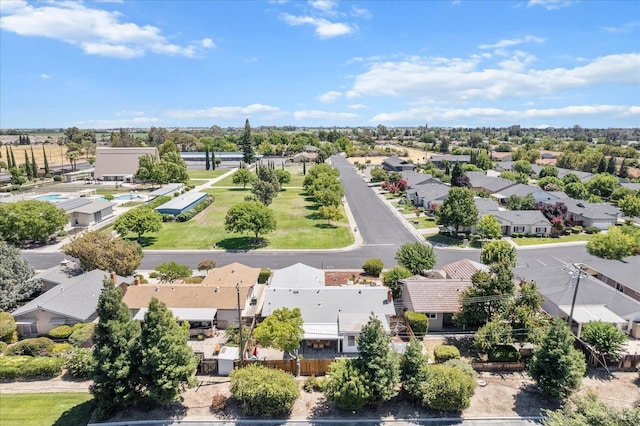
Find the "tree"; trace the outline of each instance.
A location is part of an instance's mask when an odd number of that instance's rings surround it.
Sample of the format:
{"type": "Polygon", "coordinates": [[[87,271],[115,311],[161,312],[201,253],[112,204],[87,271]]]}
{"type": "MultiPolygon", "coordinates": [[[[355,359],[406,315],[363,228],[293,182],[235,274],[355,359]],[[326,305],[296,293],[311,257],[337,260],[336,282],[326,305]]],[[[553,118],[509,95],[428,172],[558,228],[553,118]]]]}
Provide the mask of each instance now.
{"type": "Polygon", "coordinates": [[[278,181],[280,185],[287,184],[291,182],[291,175],[289,171],[278,169],[279,170],[275,170],[275,173],[278,181]]]}
{"type": "Polygon", "coordinates": [[[437,218],[438,224],[445,226],[453,226],[457,235],[459,231],[460,227],[468,227],[476,224],[478,217],[478,210],[473,199],[473,194],[468,188],[452,188],[439,210],[437,218]]]}
{"type": "Polygon", "coordinates": [[[134,380],[136,368],[132,353],[140,336],[140,328],[138,322],[131,320],[128,308],[122,301],[122,293],[120,289],[115,287],[112,281],[105,279],[103,290],[99,298],[97,310],[98,320],[93,338],[94,346],[94,356],[96,363],[92,376],[93,382],[90,389],[97,405],[98,415],[100,419],[108,418],[117,411],[136,401],[140,397],[139,389],[134,380]]]}
{"type": "Polygon", "coordinates": [[[373,258],[366,260],[362,267],[365,273],[372,276],[378,277],[382,271],[384,266],[382,260],[378,258],[373,258]]]}
{"type": "Polygon", "coordinates": [[[204,270],[208,273],[210,270],[215,268],[216,266],[216,262],[212,260],[208,259],[204,259],[199,262],[197,266],[198,271],[202,271],[204,270]]]}
{"type": "Polygon", "coordinates": [[[253,338],[265,347],[273,347],[285,351],[293,358],[298,360],[298,352],[300,343],[304,336],[303,321],[300,309],[296,308],[291,309],[284,307],[275,310],[262,322],[256,327],[253,333],[253,338]]]}
{"type": "Polygon", "coordinates": [[[371,181],[374,182],[382,182],[386,180],[387,180],[387,174],[385,170],[380,167],[377,166],[372,169],[371,170],[370,175],[371,173],[371,181]]]}
{"type": "Polygon", "coordinates": [[[399,280],[410,277],[413,275],[408,269],[403,266],[396,266],[384,272],[383,277],[383,284],[387,287],[392,291],[392,295],[394,299],[398,299],[402,297],[402,289],[399,284],[399,280]]]}
{"type": "Polygon", "coordinates": [[[232,176],[232,182],[237,185],[242,184],[245,191],[246,185],[254,182],[257,177],[246,168],[239,168],[232,176]]]}
{"type": "MultiPolygon", "coordinates": [[[[34,151],[33,153],[33,148],[31,145],[31,170],[32,176],[35,180],[36,179],[38,178],[38,168],[37,164],[35,160],[34,151]]],[[[45,157],[46,159],[46,154],[45,157]]]]}
{"type": "Polygon", "coordinates": [[[459,411],[469,407],[471,397],[476,385],[475,380],[461,369],[453,366],[445,365],[435,365],[426,367],[426,380],[421,387],[422,404],[433,410],[444,411],[459,411]]]}
{"type": "Polygon", "coordinates": [[[547,176],[538,180],[539,187],[546,191],[562,191],[564,188],[564,184],[562,180],[557,177],[553,176],[547,176]]]}
{"type": "Polygon", "coordinates": [[[18,302],[31,296],[35,293],[40,290],[42,286],[40,280],[33,280],[35,273],[33,269],[25,259],[21,257],[20,252],[17,248],[12,247],[0,240],[0,311],[7,311],[15,307],[18,302]]]}
{"type": "Polygon", "coordinates": [[[603,156],[602,156],[598,164],[597,169],[597,173],[602,173],[606,172],[607,166],[607,162],[605,157],[603,156]]]}
{"type": "Polygon", "coordinates": [[[579,182],[573,182],[565,185],[564,191],[569,197],[577,199],[586,199],[589,195],[586,187],[583,183],[579,182]]]}
{"type": "Polygon", "coordinates": [[[507,207],[511,210],[533,210],[535,206],[536,201],[532,194],[528,194],[524,196],[519,196],[514,194],[507,197],[507,207]]]}
{"type": "Polygon", "coordinates": [[[349,358],[343,358],[332,363],[329,368],[329,377],[326,390],[327,399],[341,409],[348,410],[357,410],[363,407],[370,402],[371,395],[369,390],[368,379],[360,370],[355,359],[349,358]]]}
{"type": "Polygon", "coordinates": [[[399,264],[415,275],[421,274],[426,270],[432,269],[436,262],[436,256],[431,246],[417,242],[403,244],[396,253],[395,258],[399,264]]]}
{"type": "Polygon", "coordinates": [[[619,185],[619,181],[617,177],[611,174],[605,173],[601,173],[593,177],[586,185],[587,188],[590,194],[599,196],[604,198],[608,198],[619,185]]]}
{"type": "Polygon", "coordinates": [[[586,371],[586,364],[584,355],[573,347],[574,337],[566,323],[561,319],[555,318],[540,345],[536,347],[528,366],[528,372],[537,383],[543,395],[553,399],[563,399],[567,397],[578,388],[586,371]]]}
{"type": "Polygon", "coordinates": [[[604,402],[599,400],[597,394],[590,392],[585,396],[572,398],[572,404],[566,404],[554,411],[548,410],[543,410],[545,418],[543,422],[544,426],[581,426],[590,425],[623,426],[634,426],[640,424],[640,407],[631,408],[618,408],[608,405],[604,402]]]}
{"type": "Polygon", "coordinates": [[[211,166],[209,154],[208,147],[205,146],[204,150],[205,156],[205,170],[210,170],[211,166]]]}
{"type": "Polygon", "coordinates": [[[187,165],[180,155],[174,152],[167,152],[161,159],[159,166],[160,169],[157,173],[158,176],[164,178],[164,182],[158,182],[161,183],[185,183],[189,180],[189,176],[187,172],[187,165]]]}
{"type": "Polygon", "coordinates": [[[148,208],[135,208],[128,211],[119,216],[114,223],[114,230],[124,237],[130,232],[137,234],[137,239],[140,243],[143,234],[149,232],[158,232],[162,227],[162,216],[157,212],[148,208]]]}
{"type": "Polygon", "coordinates": [[[624,216],[629,218],[636,217],[640,217],[640,195],[627,195],[618,202],[618,205],[622,212],[624,216]]]}
{"type": "Polygon", "coordinates": [[[136,180],[146,182],[144,183],[150,182],[153,184],[157,183],[161,183],[164,181],[164,177],[160,176],[160,172],[159,165],[155,157],[148,154],[146,154],[138,158],[138,169],[134,176],[136,180]]]}
{"type": "Polygon", "coordinates": [[[549,176],[558,177],[558,168],[552,165],[548,165],[546,166],[545,166],[541,169],[539,174],[539,178],[543,178],[549,176]]]}
{"type": "Polygon", "coordinates": [[[26,176],[28,180],[32,180],[33,179],[33,175],[31,169],[31,164],[28,157],[27,151],[25,149],[24,154],[25,159],[24,166],[24,171],[26,176]]]}
{"type": "Polygon", "coordinates": [[[256,168],[257,179],[253,183],[252,193],[256,196],[258,200],[266,206],[270,205],[275,197],[277,196],[281,189],[281,187],[274,170],[269,167],[261,166],[256,168]]]}
{"type": "Polygon", "coordinates": [[[142,249],[138,243],[126,241],[119,237],[115,237],[110,234],[97,231],[91,231],[78,236],[62,247],[62,251],[68,255],[77,258],[82,269],[89,271],[96,269],[109,272],[113,271],[122,276],[126,276],[131,275],[140,264],[143,256],[142,249]]]}
{"type": "Polygon", "coordinates": [[[138,369],[140,385],[144,388],[145,395],[160,403],[167,404],[178,400],[181,386],[189,381],[196,371],[197,360],[193,351],[187,344],[189,337],[189,324],[186,320],[181,326],[164,303],[153,297],[150,302],[141,329],[139,351],[135,354],[135,358],[139,364],[138,369]]]}
{"type": "Polygon", "coordinates": [[[24,200],[11,203],[0,204],[0,238],[12,244],[21,244],[30,241],[36,241],[42,243],[46,243],[50,236],[63,229],[68,222],[68,217],[64,210],[58,208],[52,203],[44,201],[32,200],[24,200]]]}
{"type": "Polygon", "coordinates": [[[606,172],[612,175],[615,175],[616,173],[617,166],[615,157],[613,156],[611,156],[608,161],[607,166],[606,172]]]}
{"type": "Polygon", "coordinates": [[[600,321],[591,321],[583,326],[581,337],[585,341],[601,356],[608,360],[615,360],[619,359],[624,349],[624,344],[627,340],[626,335],[615,326],[613,324],[600,321]]]}
{"type": "Polygon", "coordinates": [[[629,171],[627,162],[625,158],[623,158],[618,173],[618,177],[624,179],[626,179],[628,176],[629,171]]]}
{"type": "Polygon", "coordinates": [[[160,280],[172,283],[174,281],[181,278],[186,278],[192,276],[192,271],[190,267],[191,266],[178,264],[172,261],[170,262],[163,262],[157,265],[155,269],[160,275],[160,280]]]}
{"type": "Polygon", "coordinates": [[[504,318],[497,317],[488,322],[477,331],[474,338],[474,346],[484,353],[490,352],[495,346],[512,343],[513,339],[512,335],[513,331],[511,324],[503,319],[504,318]]]}
{"type": "Polygon", "coordinates": [[[451,185],[455,187],[457,187],[461,186],[460,184],[460,180],[464,175],[463,171],[462,170],[460,162],[456,162],[451,173],[451,185]]]}
{"type": "Polygon", "coordinates": [[[500,172],[500,177],[505,179],[514,181],[523,184],[527,184],[529,181],[529,175],[528,175],[524,173],[519,173],[507,170],[500,172]]]}
{"type": "Polygon", "coordinates": [[[517,173],[523,173],[529,175],[530,175],[532,171],[532,167],[530,162],[526,160],[517,160],[519,161],[515,161],[512,167],[512,170],[517,173]]]}
{"type": "Polygon", "coordinates": [[[594,235],[587,243],[587,251],[592,255],[607,259],[620,260],[631,255],[636,245],[636,241],[634,237],[625,233],[619,228],[614,226],[610,226],[607,233],[594,235]]]}
{"type": "Polygon", "coordinates": [[[255,158],[254,154],[253,143],[251,136],[251,127],[248,119],[246,119],[243,133],[240,139],[240,143],[243,153],[243,159],[244,163],[249,164],[253,162],[255,158]]]}
{"type": "Polygon", "coordinates": [[[341,209],[337,206],[333,205],[323,205],[318,209],[319,218],[326,219],[328,224],[331,224],[331,221],[335,221],[339,220],[343,217],[341,209]]]}
{"type": "Polygon", "coordinates": [[[356,362],[357,368],[369,379],[367,384],[371,398],[371,402],[382,402],[390,400],[397,393],[396,388],[400,381],[400,376],[399,359],[391,347],[390,337],[386,333],[380,320],[372,314],[368,322],[362,328],[360,333],[357,338],[357,345],[360,355],[356,362]]]}
{"type": "Polygon", "coordinates": [[[228,211],[225,217],[225,230],[228,232],[234,232],[238,233],[253,232],[255,237],[257,241],[260,234],[267,233],[276,230],[277,223],[273,213],[267,206],[259,202],[253,201],[244,201],[233,205],[228,211]]]}
{"type": "Polygon", "coordinates": [[[517,253],[514,247],[506,241],[494,241],[483,245],[481,253],[481,262],[487,265],[490,265],[498,263],[507,265],[511,268],[515,267],[517,259],[517,253]]]}
{"type": "Polygon", "coordinates": [[[400,366],[400,373],[401,381],[405,384],[402,386],[406,389],[407,385],[412,379],[420,375],[421,370],[425,368],[428,362],[428,357],[424,352],[424,347],[421,341],[413,336],[410,340],[401,359],[400,366]]]}
{"type": "Polygon", "coordinates": [[[501,237],[502,233],[502,229],[500,224],[497,220],[493,215],[483,215],[480,219],[476,225],[476,231],[485,238],[493,239],[497,239],[501,237]]]}
{"type": "Polygon", "coordinates": [[[43,151],[44,165],[44,169],[45,177],[50,177],[50,171],[47,157],[45,147],[44,149],[44,144],[43,147],[43,151]]]}
{"type": "Polygon", "coordinates": [[[300,393],[298,386],[294,377],[289,373],[276,369],[267,368],[256,363],[242,368],[236,369],[230,374],[231,384],[230,393],[239,401],[243,411],[248,415],[259,416],[273,416],[285,414],[290,412],[300,393]]]}

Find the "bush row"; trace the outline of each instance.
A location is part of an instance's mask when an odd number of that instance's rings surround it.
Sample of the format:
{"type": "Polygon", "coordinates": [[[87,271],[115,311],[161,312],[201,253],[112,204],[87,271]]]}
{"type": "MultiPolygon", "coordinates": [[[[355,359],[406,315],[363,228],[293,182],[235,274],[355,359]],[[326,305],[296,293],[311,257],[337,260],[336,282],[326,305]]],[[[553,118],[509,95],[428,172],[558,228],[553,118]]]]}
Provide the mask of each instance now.
{"type": "Polygon", "coordinates": [[[214,202],[214,196],[210,196],[198,204],[192,209],[186,212],[180,214],[176,216],[176,221],[181,222],[186,222],[194,217],[209,206],[214,202]]]}
{"type": "Polygon", "coordinates": [[[66,362],[64,358],[48,357],[12,356],[0,357],[0,379],[18,379],[41,378],[52,378],[61,374],[66,362]]]}

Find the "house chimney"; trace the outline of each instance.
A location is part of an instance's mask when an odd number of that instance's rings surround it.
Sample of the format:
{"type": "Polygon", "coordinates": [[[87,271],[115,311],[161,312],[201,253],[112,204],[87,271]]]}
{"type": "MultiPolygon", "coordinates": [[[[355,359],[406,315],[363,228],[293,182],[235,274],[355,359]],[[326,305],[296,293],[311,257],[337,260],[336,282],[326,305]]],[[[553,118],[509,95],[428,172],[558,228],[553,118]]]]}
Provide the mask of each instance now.
{"type": "Polygon", "coordinates": [[[387,293],[387,301],[388,303],[392,303],[393,301],[392,293],[393,292],[389,291],[387,293]]]}
{"type": "Polygon", "coordinates": [[[117,287],[118,282],[117,284],[117,277],[116,273],[112,271],[111,274],[111,279],[115,287],[116,285],[117,287]]]}
{"type": "Polygon", "coordinates": [[[140,278],[137,276],[136,276],[134,281],[134,285],[140,285],[140,278]]]}

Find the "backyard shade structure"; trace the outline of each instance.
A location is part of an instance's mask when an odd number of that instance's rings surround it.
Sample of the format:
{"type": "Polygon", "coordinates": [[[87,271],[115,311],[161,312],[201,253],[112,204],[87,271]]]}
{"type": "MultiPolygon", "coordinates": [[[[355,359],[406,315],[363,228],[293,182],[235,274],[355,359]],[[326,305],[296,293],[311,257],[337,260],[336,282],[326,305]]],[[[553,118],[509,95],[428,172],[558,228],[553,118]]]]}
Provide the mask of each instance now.
{"type": "Polygon", "coordinates": [[[208,197],[208,194],[200,192],[188,192],[176,197],[154,209],[161,214],[167,214],[176,216],[192,209],[197,205],[208,197]]]}
{"type": "MultiPolygon", "coordinates": [[[[217,313],[217,309],[213,308],[168,308],[176,318],[181,321],[213,321],[217,313]]],[[[139,321],[143,321],[148,309],[146,308],[142,308],[134,315],[133,319],[139,321]]]]}
{"type": "Polygon", "coordinates": [[[172,195],[177,191],[181,191],[184,187],[184,183],[172,183],[163,186],[149,193],[148,195],[151,199],[159,196],[172,195]]]}
{"type": "MultiPolygon", "coordinates": [[[[615,314],[604,305],[575,305],[572,319],[578,326],[576,337],[580,338],[582,327],[586,323],[594,321],[600,321],[613,324],[620,328],[621,325],[629,323],[628,321],[615,314]]],[[[559,310],[566,315],[570,315],[571,309],[571,305],[560,305],[559,310]]]]}

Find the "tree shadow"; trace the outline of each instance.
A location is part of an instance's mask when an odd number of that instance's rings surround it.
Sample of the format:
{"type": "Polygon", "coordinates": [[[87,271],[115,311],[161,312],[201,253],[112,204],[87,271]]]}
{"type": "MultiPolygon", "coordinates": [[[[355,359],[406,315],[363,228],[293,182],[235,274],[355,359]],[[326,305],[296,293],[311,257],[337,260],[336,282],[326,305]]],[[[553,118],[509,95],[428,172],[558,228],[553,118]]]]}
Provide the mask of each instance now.
{"type": "Polygon", "coordinates": [[[216,246],[225,250],[234,251],[244,251],[253,250],[261,248],[264,248],[268,246],[268,239],[261,237],[257,239],[255,237],[247,236],[241,237],[232,237],[223,239],[216,243],[216,246]]]}
{"type": "Polygon", "coordinates": [[[77,405],[63,412],[57,420],[52,424],[55,426],[80,425],[87,425],[91,418],[94,408],[94,401],[92,399],[77,405]]]}
{"type": "Polygon", "coordinates": [[[609,373],[605,370],[600,368],[588,368],[587,372],[585,376],[586,377],[594,380],[603,381],[608,381],[616,379],[616,378],[613,374],[609,373]]]}
{"type": "Polygon", "coordinates": [[[322,229],[335,229],[337,226],[333,224],[327,223],[317,223],[319,224],[315,224],[314,227],[322,229]]]}
{"type": "Polygon", "coordinates": [[[543,396],[536,385],[523,383],[520,387],[518,393],[513,397],[514,401],[514,411],[520,416],[543,416],[545,410],[554,410],[560,407],[560,402],[550,400],[543,396]]]}
{"type": "Polygon", "coordinates": [[[239,187],[227,188],[228,191],[233,192],[241,192],[250,191],[251,189],[251,187],[249,186],[245,188],[239,187]]]}
{"type": "Polygon", "coordinates": [[[156,242],[157,241],[157,237],[153,236],[145,236],[143,235],[139,240],[136,238],[132,238],[131,241],[135,241],[139,243],[142,247],[146,247],[150,246],[156,242]]]}
{"type": "Polygon", "coordinates": [[[316,204],[314,200],[311,200],[312,204],[305,205],[305,209],[313,211],[319,211],[319,210],[321,206],[318,204],[316,204]]]}

